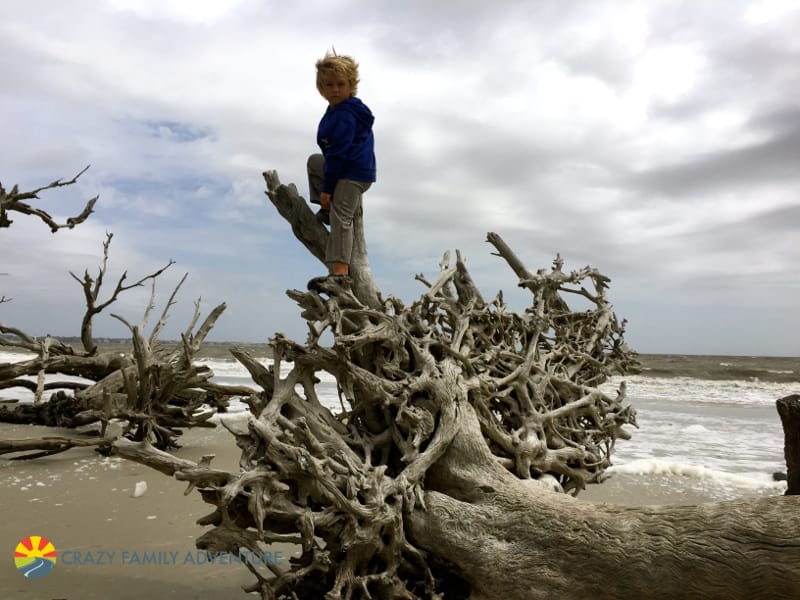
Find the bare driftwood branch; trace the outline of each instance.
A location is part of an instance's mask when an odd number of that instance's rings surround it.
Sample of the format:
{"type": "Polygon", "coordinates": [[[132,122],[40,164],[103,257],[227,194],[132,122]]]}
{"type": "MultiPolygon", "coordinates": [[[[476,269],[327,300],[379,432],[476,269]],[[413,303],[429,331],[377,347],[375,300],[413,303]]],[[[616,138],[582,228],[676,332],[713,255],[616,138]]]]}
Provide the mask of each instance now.
{"type": "MultiPolygon", "coordinates": [[[[165,266],[155,272],[141,278],[134,283],[124,284],[127,277],[127,270],[122,274],[109,298],[104,301],[99,301],[99,296],[107,270],[110,244],[113,237],[113,233],[107,233],[103,248],[103,260],[96,277],[90,276],[87,269],[84,273],[83,278],[79,278],[73,272],[69,273],[81,286],[84,294],[86,309],[81,326],[81,339],[86,353],[93,354],[97,350],[93,338],[93,318],[117,300],[121,293],[130,289],[142,286],[147,280],[154,280],[175,263],[172,259],[165,266]]],[[[149,313],[149,306],[145,314],[149,313]]]]}
{"type": "Polygon", "coordinates": [[[20,214],[33,216],[38,218],[48,225],[53,233],[62,228],[72,228],[86,220],[93,211],[94,206],[98,198],[97,196],[89,200],[81,212],[74,217],[68,218],[64,224],[57,223],[49,213],[40,208],[35,207],[26,201],[39,199],[39,192],[75,184],[80,176],[88,170],[89,166],[87,166],[70,180],[66,181],[59,179],[39,188],[26,192],[20,192],[16,184],[9,193],[0,183],[0,228],[8,227],[14,222],[9,218],[10,213],[16,212],[20,214]]]}
{"type": "Polygon", "coordinates": [[[93,438],[89,439],[58,436],[49,436],[49,437],[15,440],[0,440],[0,454],[18,454],[10,460],[28,460],[60,453],[75,447],[81,447],[94,446],[100,448],[109,448],[114,440],[107,438],[93,438]]]}

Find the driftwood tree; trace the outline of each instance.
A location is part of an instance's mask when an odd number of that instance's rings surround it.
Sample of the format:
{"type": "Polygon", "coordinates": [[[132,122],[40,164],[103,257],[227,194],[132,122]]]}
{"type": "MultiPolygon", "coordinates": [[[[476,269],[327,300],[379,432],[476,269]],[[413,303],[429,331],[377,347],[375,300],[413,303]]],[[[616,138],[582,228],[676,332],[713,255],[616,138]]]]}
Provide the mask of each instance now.
{"type": "MultiPolygon", "coordinates": [[[[158,340],[185,277],[177,284],[149,335],[144,334],[155,307],[156,280],[173,262],[133,282],[128,282],[124,271],[108,298],[100,297],[107,275],[112,234],[107,234],[103,247],[103,261],[94,277],[86,270],[82,277],[69,273],[81,286],[86,306],[81,325],[81,347],[77,348],[51,337],[35,338],[18,328],[0,324],[0,348],[34,353],[34,357],[20,362],[0,364],[0,389],[25,388],[34,393],[34,404],[18,404],[7,401],[0,402],[0,421],[67,427],[74,427],[98,423],[100,436],[94,440],[74,437],[49,437],[45,439],[0,440],[0,454],[17,453],[19,458],[31,458],[63,451],[75,446],[95,445],[108,448],[113,439],[104,437],[109,420],[116,419],[126,422],[125,435],[134,440],[151,439],[159,449],[173,447],[182,427],[211,426],[207,421],[214,411],[199,410],[208,403],[223,409],[229,396],[251,393],[249,388],[227,388],[209,381],[213,374],[208,367],[196,364],[194,359],[204,340],[225,308],[225,304],[218,305],[200,324],[200,303],[196,303],[193,317],[179,344],[163,344],[158,340]],[[140,324],[133,325],[120,315],[113,315],[131,331],[131,345],[128,352],[100,352],[93,336],[93,323],[98,314],[117,301],[122,292],[151,283],[151,295],[140,324]],[[60,374],[81,377],[83,382],[58,380],[60,374]],[[44,402],[44,392],[59,390],[44,402]]],[[[85,220],[91,213],[97,198],[91,199],[78,216],[60,225],[46,212],[28,203],[43,191],[74,184],[85,170],[68,181],[58,180],[30,192],[19,192],[17,185],[9,194],[0,185],[0,227],[9,227],[12,222],[8,215],[13,212],[40,218],[55,232],[64,227],[71,228],[85,220]]]]}
{"type": "MultiPolygon", "coordinates": [[[[560,257],[549,270],[529,271],[497,234],[488,240],[531,295],[531,305],[522,315],[508,310],[501,295],[486,301],[473,282],[461,256],[445,257],[435,278],[417,277],[427,289],[410,306],[391,296],[383,299],[369,273],[361,229],[352,289],[333,284],[319,293],[289,290],[309,328],[305,345],[278,335],[271,341],[276,363],[268,369],[243,352],[234,352],[263,391],[248,398],[252,414],[246,423],[226,424],[242,451],[238,472],[213,470],[210,456],[197,464],[124,439],[114,443],[115,452],[188,482],[215,509],[199,523],[212,527],[197,540],[198,547],[218,551],[258,551],[275,541],[296,542],[303,554],[287,568],[249,566],[256,578],[251,589],[264,598],[464,598],[483,599],[578,598],[796,598],[800,587],[800,500],[791,496],[688,507],[627,508],[584,503],[573,497],[588,483],[598,480],[609,463],[615,442],[636,419],[626,402],[624,385],[613,398],[597,389],[612,371],[624,372],[635,366],[635,356],[624,344],[624,324],[616,320],[606,295],[608,279],[592,268],[565,273],[560,257]],[[321,370],[336,377],[342,408],[336,415],[321,405],[315,387],[321,370]],[[575,297],[588,309],[572,311],[566,299],[575,297]],[[324,332],[333,332],[333,346],[320,344],[324,332]],[[279,374],[284,361],[293,363],[287,377],[279,374]]],[[[327,234],[293,186],[282,186],[274,172],[267,172],[268,195],[303,244],[319,258],[327,234]]]]}
{"type": "MultiPolygon", "coordinates": [[[[37,353],[35,357],[18,362],[0,365],[0,389],[22,387],[34,392],[34,404],[13,404],[10,410],[0,403],[0,421],[32,423],[72,428],[98,423],[100,438],[91,443],[108,448],[113,440],[104,436],[110,420],[124,421],[124,436],[134,440],[150,440],[159,448],[174,448],[182,428],[215,426],[207,422],[215,411],[201,409],[208,405],[224,409],[230,396],[251,392],[248,388],[227,388],[209,381],[214,376],[209,367],[196,363],[195,357],[202,343],[225,308],[225,303],[218,306],[200,323],[200,301],[196,302],[194,315],[179,344],[161,344],[159,338],[177,294],[186,276],[177,285],[149,335],[144,334],[154,306],[155,280],[169,265],[131,285],[123,285],[125,275],[120,279],[111,298],[99,304],[95,302],[107,264],[109,237],[104,247],[106,259],[96,280],[86,274],[82,284],[86,293],[87,306],[82,325],[82,350],[50,337],[38,340],[16,329],[0,325],[0,346],[37,353]],[[123,354],[116,351],[99,352],[91,334],[93,317],[117,298],[120,291],[142,285],[148,279],[152,280],[151,296],[141,323],[133,325],[119,315],[111,315],[124,323],[131,333],[131,349],[123,354]],[[62,374],[80,377],[84,382],[64,382],[57,378],[62,374]],[[59,390],[46,400],[41,398],[45,390],[59,390]]],[[[23,455],[19,458],[33,458],[88,444],[80,438],[50,437],[44,440],[0,440],[0,454],[38,449],[42,452],[23,455]]]]}

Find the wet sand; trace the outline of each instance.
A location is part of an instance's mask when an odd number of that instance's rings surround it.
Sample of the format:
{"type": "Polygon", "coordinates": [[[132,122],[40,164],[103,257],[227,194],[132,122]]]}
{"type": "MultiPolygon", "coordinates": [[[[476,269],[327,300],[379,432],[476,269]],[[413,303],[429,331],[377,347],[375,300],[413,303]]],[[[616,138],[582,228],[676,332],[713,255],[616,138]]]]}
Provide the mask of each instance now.
{"type": "MultiPolygon", "coordinates": [[[[12,461],[0,456],[0,505],[4,517],[0,523],[0,548],[5,548],[6,558],[0,561],[0,598],[89,600],[93,599],[136,600],[224,600],[253,597],[244,594],[240,586],[251,584],[255,577],[241,564],[196,564],[195,539],[206,530],[194,522],[212,511],[212,506],[203,502],[196,491],[184,497],[185,484],[144,466],[123,459],[101,457],[87,447],[32,461],[12,461]],[[45,536],[55,545],[59,559],[53,572],[39,579],[27,579],[14,566],[13,551],[19,541],[31,535],[45,536]],[[134,498],[135,485],[143,480],[147,485],[146,493],[134,498]],[[155,564],[143,564],[145,553],[155,558],[155,564]]],[[[581,500],[633,505],[650,504],[690,504],[707,501],[700,493],[686,491],[667,477],[655,478],[642,486],[641,478],[617,474],[601,485],[592,485],[579,496],[581,500]]],[[[207,454],[215,454],[213,467],[236,471],[239,454],[231,436],[223,428],[190,430],[180,439],[183,446],[175,454],[194,461],[207,454]]],[[[38,427],[0,424],[0,438],[15,439],[48,435],[69,435],[73,432],[38,427]]],[[[284,565],[296,547],[275,544],[270,548],[284,565]]]]}

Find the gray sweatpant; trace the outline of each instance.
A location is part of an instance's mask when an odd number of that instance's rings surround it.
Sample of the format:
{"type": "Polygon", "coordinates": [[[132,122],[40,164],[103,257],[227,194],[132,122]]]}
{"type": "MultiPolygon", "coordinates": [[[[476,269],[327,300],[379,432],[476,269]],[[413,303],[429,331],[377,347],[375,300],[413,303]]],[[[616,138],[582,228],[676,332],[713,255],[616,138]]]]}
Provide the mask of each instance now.
{"type": "MultiPolygon", "coordinates": [[[[362,196],[371,186],[371,182],[363,182],[346,179],[338,179],[332,196],[330,222],[331,226],[326,249],[326,264],[336,262],[350,264],[353,245],[354,226],[363,218],[362,196]]],[[[310,198],[311,203],[319,204],[323,178],[324,158],[322,154],[314,154],[309,157],[307,164],[310,198]]]]}

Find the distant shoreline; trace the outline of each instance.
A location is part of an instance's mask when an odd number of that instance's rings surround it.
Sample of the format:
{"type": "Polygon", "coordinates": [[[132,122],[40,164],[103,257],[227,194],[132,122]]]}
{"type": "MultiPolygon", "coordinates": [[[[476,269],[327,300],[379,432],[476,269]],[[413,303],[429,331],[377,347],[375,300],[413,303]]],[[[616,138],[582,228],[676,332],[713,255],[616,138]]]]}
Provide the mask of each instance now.
{"type": "MultiPolygon", "coordinates": [[[[648,360],[675,359],[719,359],[776,360],[795,361],[796,365],[800,365],[800,356],[768,356],[747,354],[743,355],[708,354],[666,353],[638,353],[639,356],[648,360]]],[[[228,341],[207,341],[203,341],[203,347],[221,347],[225,349],[234,347],[270,350],[270,345],[266,342],[228,341]]],[[[132,342],[130,338],[120,338],[94,337],[95,342],[101,347],[130,346],[132,342]]],[[[77,336],[53,336],[60,341],[76,347],[81,347],[81,339],[77,336]]],[[[181,340],[161,340],[159,345],[168,346],[178,344],[181,340]]],[[[14,337],[7,334],[0,334],[0,339],[14,337]]],[[[36,339],[45,336],[32,336],[36,339]]]]}
{"type": "MultiPolygon", "coordinates": [[[[757,380],[776,383],[800,383],[800,357],[776,357],[674,354],[638,354],[642,369],[639,375],[649,377],[666,378],[687,377],[712,380],[757,380]]],[[[237,342],[219,342],[205,341],[196,356],[200,359],[233,359],[229,349],[236,347],[257,358],[272,357],[272,351],[269,343],[237,342]]],[[[131,352],[132,340],[123,338],[96,338],[95,340],[102,352],[131,352]]],[[[82,347],[78,337],[58,337],[59,340],[76,348],[82,347]]],[[[170,348],[181,342],[173,340],[160,342],[159,347],[170,348]]]]}

